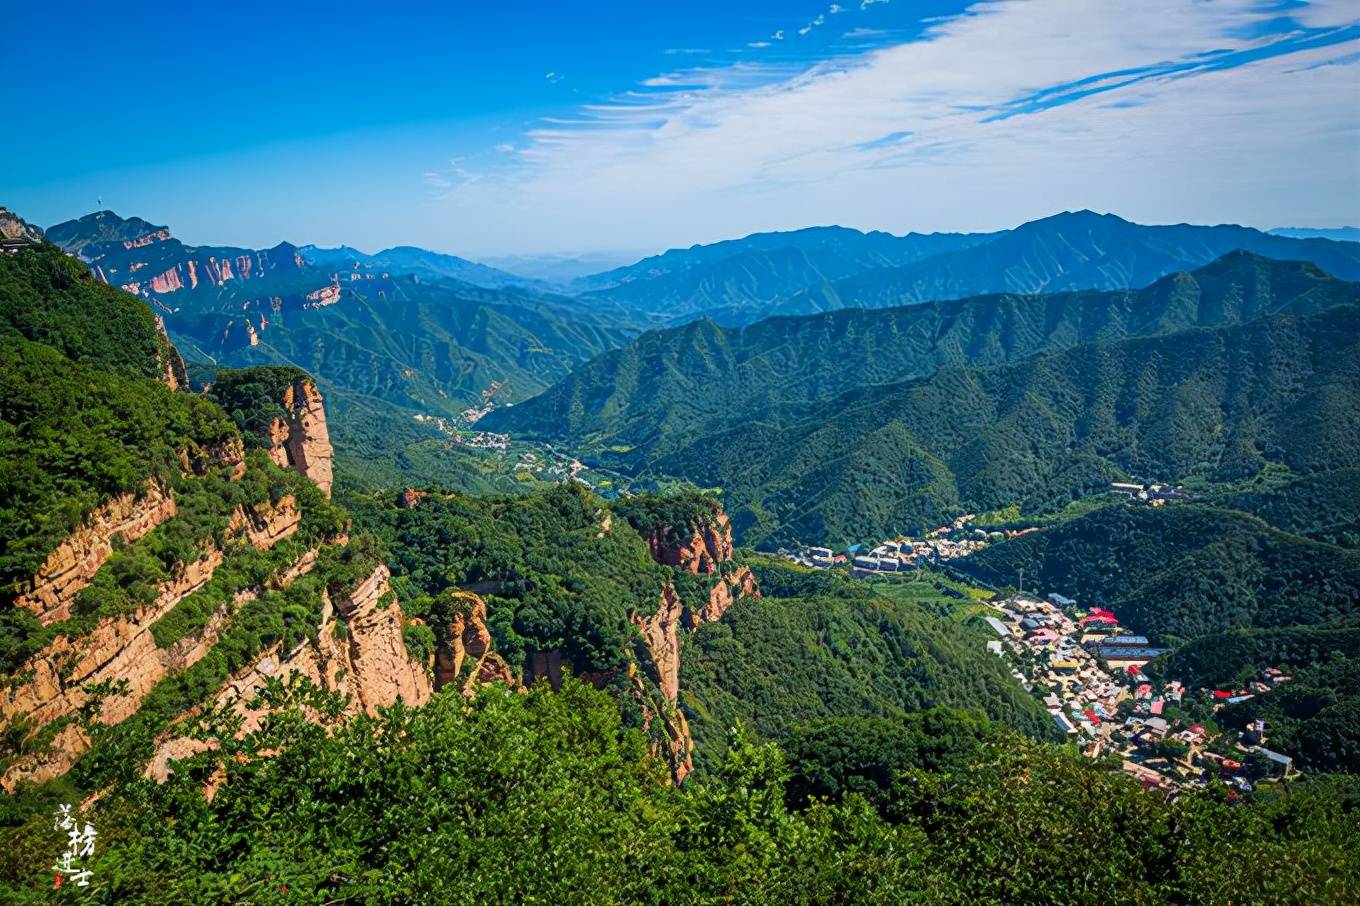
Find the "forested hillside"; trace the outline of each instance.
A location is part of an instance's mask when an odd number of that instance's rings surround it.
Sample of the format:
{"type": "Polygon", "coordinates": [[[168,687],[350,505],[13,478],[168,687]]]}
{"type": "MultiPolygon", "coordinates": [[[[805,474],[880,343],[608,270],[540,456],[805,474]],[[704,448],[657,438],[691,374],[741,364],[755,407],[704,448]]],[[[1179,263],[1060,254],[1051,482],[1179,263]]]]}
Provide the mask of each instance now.
{"type": "MultiPolygon", "coordinates": [[[[1176,643],[1232,629],[1360,625],[1360,553],[1281,532],[1246,514],[1188,503],[1161,509],[1121,506],[1106,508],[1056,526],[997,544],[960,562],[960,568],[991,583],[1015,585],[1022,567],[1028,584],[1061,590],[1088,606],[1108,607],[1134,630],[1176,643]]],[[[1239,664],[1249,664],[1256,659],[1241,658],[1239,664]]]]}
{"type": "MultiPolygon", "coordinates": [[[[630,320],[616,313],[594,314],[567,298],[509,286],[489,288],[449,277],[451,262],[408,256],[374,258],[318,255],[314,263],[292,246],[261,250],[188,247],[160,226],[103,212],[53,227],[52,240],[80,256],[102,280],[142,296],[159,311],[169,333],[198,374],[226,366],[290,364],[315,376],[330,405],[338,456],[349,463],[356,480],[384,483],[403,473],[426,480],[451,471],[450,484],[475,483],[475,468],[456,455],[431,456],[410,450],[432,446],[443,436],[429,423],[416,423],[415,414],[453,419],[494,392],[497,404],[527,399],[568,374],[573,367],[635,336],[630,320]]],[[[24,305],[24,312],[42,312],[42,306],[24,305]]],[[[471,268],[475,279],[487,277],[466,261],[471,268]]]]}
{"type": "Polygon", "coordinates": [[[1237,327],[1191,330],[1156,338],[1100,342],[999,367],[940,370],[929,378],[851,393],[800,417],[785,409],[769,420],[703,437],[652,464],[657,473],[683,476],[703,486],[723,486],[738,529],[748,541],[824,540],[849,542],[904,531],[918,533],[951,516],[1019,503],[1027,513],[1054,509],[1084,494],[1101,491],[1125,473],[1168,482],[1195,476],[1223,482],[1253,475],[1274,462],[1304,475],[1351,467],[1360,459],[1360,435],[1349,427],[1351,414],[1360,411],[1360,337],[1354,330],[1358,309],[1344,306],[1304,318],[1263,318],[1237,327]]]}
{"type": "Polygon", "coordinates": [[[543,394],[486,419],[489,427],[569,444],[609,464],[636,471],[654,468],[660,458],[728,431],[769,430],[836,414],[832,401],[845,393],[927,376],[948,367],[997,365],[1086,343],[1239,323],[1268,314],[1309,314],[1335,305],[1360,302],[1360,285],[1335,280],[1309,266],[1234,253],[1194,273],[1173,275],[1138,291],[991,297],[875,311],[840,311],[812,317],[770,319],[736,331],[702,321],[676,330],[647,333],[626,347],[598,357],[543,394]]]}
{"type": "MultiPolygon", "coordinates": [[[[1360,890],[1355,788],[1326,775],[1229,805],[1211,791],[1185,790],[1177,800],[1149,794],[1111,768],[1042,741],[1052,722],[932,587],[873,587],[769,562],[736,549],[723,507],[696,492],[605,502],[574,482],[536,494],[479,498],[433,490],[348,494],[353,516],[328,498],[332,475],[325,406],[313,378],[292,366],[220,371],[208,395],[189,391],[149,308],[93,279],[54,247],[37,242],[0,258],[3,471],[4,617],[0,630],[0,885],[8,902],[188,902],[221,901],[899,902],[905,897],[952,903],[1077,900],[1231,902],[1352,901],[1360,890]],[[70,839],[53,817],[61,805],[97,831],[88,887],[53,884],[54,867],[70,839]],[[1249,860],[1223,848],[1224,838],[1252,852],[1249,860]]],[[[1289,536],[1288,560],[1326,589],[1355,581],[1348,556],[1301,560],[1311,542],[1289,536]]],[[[1276,596],[1307,601],[1308,587],[1272,562],[1286,584],[1258,589],[1254,624],[1274,626],[1276,596]]],[[[1318,738],[1300,701],[1271,720],[1298,720],[1301,749],[1318,738]]],[[[1317,610],[1344,622],[1344,596],[1315,594],[1317,610]]],[[[1265,541],[1279,534],[1247,516],[1265,541]]],[[[1331,682],[1319,672],[1300,691],[1331,682]]]]}
{"type": "Polygon", "coordinates": [[[766,738],[787,742],[793,729],[809,722],[840,717],[879,717],[901,722],[909,715],[939,707],[968,709],[1040,739],[1053,737],[1052,721],[1036,700],[1021,690],[1000,660],[985,650],[986,632],[948,619],[948,609],[929,599],[906,599],[877,592],[864,584],[762,559],[756,569],[764,596],[737,601],[721,621],[699,627],[683,653],[681,700],[697,739],[697,764],[716,766],[727,728],[741,723],[766,738]]]}

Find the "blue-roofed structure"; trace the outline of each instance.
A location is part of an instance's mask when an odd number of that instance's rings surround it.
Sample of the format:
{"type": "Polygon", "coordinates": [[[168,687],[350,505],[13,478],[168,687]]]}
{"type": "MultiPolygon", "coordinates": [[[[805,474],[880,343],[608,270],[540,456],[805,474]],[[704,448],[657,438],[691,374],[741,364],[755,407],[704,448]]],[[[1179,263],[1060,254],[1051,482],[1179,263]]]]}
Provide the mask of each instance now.
{"type": "Polygon", "coordinates": [[[1099,656],[1108,660],[1149,660],[1167,652],[1170,649],[1138,646],[1100,645],[1098,649],[1099,656]]]}

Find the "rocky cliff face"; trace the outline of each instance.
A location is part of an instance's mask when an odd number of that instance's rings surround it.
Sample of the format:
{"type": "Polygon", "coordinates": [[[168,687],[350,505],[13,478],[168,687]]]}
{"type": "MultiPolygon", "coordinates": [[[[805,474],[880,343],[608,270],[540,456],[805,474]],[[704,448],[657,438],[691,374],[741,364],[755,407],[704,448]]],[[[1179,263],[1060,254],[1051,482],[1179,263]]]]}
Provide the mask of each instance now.
{"type": "Polygon", "coordinates": [[[12,248],[16,249],[28,244],[41,242],[43,238],[43,231],[39,228],[28,223],[5,207],[0,206],[0,248],[8,249],[12,248]]]}
{"type": "Polygon", "coordinates": [[[662,702],[649,701],[641,682],[634,682],[649,730],[659,720],[658,747],[669,762],[677,783],[692,770],[693,744],[687,721],[678,704],[681,681],[681,628],[693,629],[704,623],[718,621],[735,600],[743,596],[760,597],[757,582],[747,566],[732,566],[734,548],[728,516],[716,506],[710,515],[702,516],[689,526],[664,526],[643,534],[655,562],[692,574],[711,577],[705,599],[689,602],[683,601],[672,583],[664,586],[656,612],[649,617],[633,616],[649,656],[649,670],[663,698],[662,702]]]}
{"type": "Polygon", "coordinates": [[[469,592],[454,590],[449,593],[455,611],[445,639],[441,640],[435,656],[435,686],[438,690],[452,683],[466,696],[474,695],[477,687],[486,683],[499,681],[515,687],[518,683],[513,672],[505,660],[492,649],[492,639],[486,624],[486,604],[480,597],[469,592]]]}
{"type": "Polygon", "coordinates": [[[718,571],[719,564],[730,562],[734,550],[730,522],[726,514],[719,508],[711,518],[699,520],[688,526],[663,526],[643,534],[655,561],[664,565],[676,566],[693,574],[712,574],[718,571]],[[672,540],[677,533],[682,537],[679,541],[672,540]]]}
{"type": "Polygon", "coordinates": [[[322,398],[314,383],[309,379],[301,379],[288,384],[281,403],[286,413],[284,417],[276,418],[270,427],[270,457],[277,465],[297,470],[309,478],[329,496],[333,479],[333,455],[322,398]]]}
{"type": "Polygon", "coordinates": [[[687,628],[693,629],[704,623],[718,621],[732,604],[740,597],[761,597],[754,575],[747,566],[739,566],[720,576],[714,581],[709,590],[707,600],[691,609],[687,608],[684,617],[687,628]]]}
{"type": "MultiPolygon", "coordinates": [[[[190,563],[182,564],[174,576],[159,587],[155,599],[133,612],[102,620],[89,632],[76,639],[59,636],[30,659],[16,675],[23,680],[0,689],[0,723],[22,718],[34,730],[93,708],[93,720],[115,725],[130,717],[160,680],[197,662],[211,649],[229,612],[217,613],[202,631],[162,650],[157,644],[151,628],[186,597],[206,585],[223,561],[223,552],[212,546],[190,563]]],[[[10,791],[21,780],[40,782],[63,774],[88,746],[88,740],[76,724],[62,728],[48,749],[9,766],[0,781],[10,791]]],[[[296,532],[301,517],[291,496],[276,503],[238,511],[233,517],[228,537],[242,537],[263,550],[296,532]]],[[[315,560],[315,555],[302,558],[275,581],[284,585],[308,571],[315,560]]],[[[232,610],[254,595],[249,591],[237,595],[232,610]]]]}
{"type": "Polygon", "coordinates": [[[77,593],[91,582],[95,574],[111,554],[115,541],[126,543],[134,541],[176,514],[175,502],[169,488],[152,480],[140,494],[129,493],[117,495],[91,513],[77,529],[50,554],[30,584],[30,589],[16,597],[15,604],[33,611],[44,626],[68,618],[77,593]]]}
{"type": "MultiPolygon", "coordinates": [[[[114,542],[131,543],[177,514],[172,491],[160,481],[151,480],[141,492],[116,495],[88,515],[77,529],[50,554],[27,588],[16,597],[14,605],[34,611],[43,626],[68,619],[77,594],[91,582],[95,574],[112,553],[114,542]]],[[[244,448],[239,438],[234,437],[212,448],[180,452],[181,465],[186,473],[202,475],[215,466],[230,466],[235,479],[245,472],[244,448]]]]}
{"type": "Polygon", "coordinates": [[[182,357],[170,341],[163,317],[157,313],[155,320],[157,328],[165,342],[167,349],[162,359],[163,370],[162,381],[173,391],[188,388],[187,368],[182,357]]]}
{"type": "Polygon", "coordinates": [[[298,270],[306,265],[295,246],[284,242],[270,249],[212,248],[186,246],[166,228],[137,218],[122,218],[108,210],[52,226],[49,232],[51,240],[65,250],[79,256],[101,280],[153,301],[158,297],[194,289],[205,283],[212,286],[256,280],[271,273],[298,270]]]}
{"type": "MultiPolygon", "coordinates": [[[[381,565],[352,588],[329,588],[325,596],[315,641],[308,639],[287,652],[276,646],[259,657],[253,666],[231,678],[215,696],[215,707],[234,709],[242,718],[241,735],[259,729],[269,710],[255,699],[271,679],[287,680],[299,676],[316,685],[348,697],[346,713],[376,715],[378,709],[401,701],[414,707],[426,703],[434,690],[424,665],[411,661],[403,639],[403,613],[389,585],[390,573],[385,565],[381,565]]],[[[163,781],[172,770],[174,761],[215,747],[213,741],[174,736],[163,740],[148,767],[147,774],[163,781]]]]}

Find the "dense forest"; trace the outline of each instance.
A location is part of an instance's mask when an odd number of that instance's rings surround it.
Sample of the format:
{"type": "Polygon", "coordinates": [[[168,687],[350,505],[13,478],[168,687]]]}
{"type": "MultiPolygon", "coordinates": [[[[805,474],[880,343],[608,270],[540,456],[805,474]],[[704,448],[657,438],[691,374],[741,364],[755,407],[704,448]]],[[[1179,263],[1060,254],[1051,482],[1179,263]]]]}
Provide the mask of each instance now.
{"type": "Polygon", "coordinates": [[[1111,608],[1132,629],[1175,643],[1230,629],[1336,625],[1355,626],[1360,619],[1360,553],[1274,530],[1246,514],[1193,504],[1158,509],[1143,507],[1108,507],[1053,527],[995,545],[961,562],[959,568],[990,583],[1014,586],[1023,567],[1028,586],[1060,591],[1085,605],[1111,608]]]}
{"type": "Polygon", "coordinates": [[[1272,314],[1310,314],[1334,305],[1360,302],[1360,286],[1332,278],[1312,266],[1235,253],[1189,273],[1177,273],[1137,290],[991,296],[875,310],[850,309],[794,318],[770,318],[737,330],[702,320],[669,330],[648,332],[625,347],[598,356],[536,399],[495,414],[487,424],[566,443],[633,468],[642,466],[704,436],[758,422],[782,424],[850,391],[925,377],[944,367],[997,365],[1090,342],[1233,324],[1272,314]]]}
{"type": "MultiPolygon", "coordinates": [[[[986,648],[972,608],[938,573],[870,584],[731,548],[718,500],[693,492],[605,501],[574,481],[526,494],[477,496],[432,489],[377,492],[343,480],[335,502],[301,473],[274,464],[270,424],[289,415],[278,394],[306,373],[287,366],[220,371],[209,394],[191,392],[174,374],[177,357],[144,304],[95,282],[51,246],[0,255],[0,532],[4,611],[0,616],[0,772],[0,900],[7,902],[432,902],[677,903],[1352,902],[1360,898],[1360,789],[1348,775],[1355,758],[1357,553],[1326,538],[1351,522],[1344,506],[1309,525],[1280,499],[1238,483],[1263,518],[1194,503],[1158,511],[1109,506],[997,545],[976,558],[976,575],[1002,586],[1021,562],[1033,576],[1163,635],[1192,640],[1172,656],[1207,681],[1273,663],[1292,667],[1297,685],[1231,718],[1262,717],[1310,770],[1306,780],[1230,798],[1220,789],[1148,794],[1117,769],[1052,742],[1053,721],[986,648]],[[63,616],[14,605],[48,555],[98,506],[151,482],[173,501],[145,531],[101,548],[63,616]],[[363,706],[335,690],[350,677],[326,671],[323,686],[279,665],[323,646],[352,655],[362,630],[352,593],[364,582],[373,592],[367,617],[391,627],[387,666],[425,681],[424,703],[363,706]],[[678,710],[694,733],[693,772],[680,774],[657,677],[665,666],[647,632],[659,614],[677,642],[678,710]],[[90,888],[54,884],[54,867],[69,839],[53,816],[66,804],[97,830],[90,888]],[[97,668],[129,653],[130,678],[86,685],[74,673],[82,643],[129,633],[97,668]],[[509,670],[470,684],[440,666],[477,644],[509,670]],[[50,667],[46,717],[15,705],[50,667]],[[250,721],[231,694],[251,676],[269,677],[249,695],[250,721]],[[150,769],[166,742],[197,744],[150,769]],[[49,774],[10,773],[35,762],[49,774]],[[115,718],[103,709],[134,695],[115,718]]],[[[1299,472],[1351,448],[1327,434],[1306,451],[1279,434],[1280,455],[1299,472]]],[[[1028,393],[1079,385],[1085,372],[1029,366],[1028,393]]],[[[1303,431],[1322,411],[1295,403],[1293,430],[1303,431]]],[[[1328,388],[1343,399],[1350,379],[1338,364],[1328,388]]]]}
{"type": "Polygon", "coordinates": [[[695,732],[700,769],[719,758],[726,729],[741,723],[763,738],[786,741],[791,730],[813,720],[855,716],[906,719],[908,715],[938,707],[970,709],[1037,738],[1054,737],[1052,721],[1036,700],[1019,688],[1001,661],[984,649],[985,633],[949,619],[940,594],[909,599],[880,592],[864,584],[762,559],[755,562],[764,597],[737,601],[720,622],[699,627],[683,652],[681,702],[695,732]]]}
{"type": "Polygon", "coordinates": [[[268,693],[279,709],[271,723],[231,744],[223,785],[210,800],[199,792],[206,764],[186,763],[167,783],[134,780],[103,797],[88,816],[98,829],[93,888],[53,890],[50,865],[66,839],[45,810],[0,826],[0,878],[9,902],[290,902],[851,903],[1188,902],[1211,904],[1341,903],[1360,896],[1360,863],[1354,845],[1360,801],[1355,786],[1320,780],[1244,805],[1193,792],[1169,802],[1078,756],[1018,738],[967,715],[932,712],[900,721],[871,718],[812,724],[796,733],[787,751],[736,732],[714,772],[677,790],[608,696],[569,679],[557,693],[542,684],[524,696],[493,686],[469,703],[449,689],[419,710],[401,708],[336,727],[302,715],[334,715],[336,704],[312,689],[276,686],[268,693]]]}
{"type": "Polygon", "coordinates": [[[1353,466],[1360,458],[1359,436],[1347,429],[1346,414],[1360,407],[1359,339],[1352,328],[1360,308],[1338,307],[1306,318],[1260,318],[1236,327],[1191,330],[1159,337],[1095,343],[994,368],[944,369],[923,380],[856,391],[782,428],[764,421],[706,438],[655,461],[659,472],[686,476],[703,486],[723,486],[734,523],[750,543],[809,539],[852,542],[900,532],[919,533],[963,512],[984,511],[1017,503],[1027,512],[1052,511],[1127,474],[1162,480],[1236,481],[1256,474],[1273,462],[1303,475],[1353,466]]]}
{"type": "Polygon", "coordinates": [[[919,532],[959,513],[1019,504],[1027,512],[1051,511],[1128,473],[1158,479],[1241,480],[1277,463],[1301,473],[1352,467],[1360,458],[1342,415],[1360,396],[1354,367],[1357,286],[1329,278],[1310,266],[1233,254],[1195,273],[1169,277],[1143,290],[1026,297],[993,297],[878,311],[837,312],[812,318],[772,319],[738,331],[703,323],[644,336],[627,348],[601,356],[534,401],[489,415],[486,425],[579,445],[599,464],[642,475],[677,476],[707,487],[721,487],[740,536],[749,543],[852,542],[902,531],[919,532]]]}

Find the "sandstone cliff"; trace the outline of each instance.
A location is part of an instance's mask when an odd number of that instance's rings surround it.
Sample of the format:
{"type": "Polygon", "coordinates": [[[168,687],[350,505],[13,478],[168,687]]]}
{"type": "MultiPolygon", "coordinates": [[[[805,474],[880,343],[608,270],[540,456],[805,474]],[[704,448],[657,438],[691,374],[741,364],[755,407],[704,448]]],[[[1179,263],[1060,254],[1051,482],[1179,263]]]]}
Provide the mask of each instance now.
{"type": "MultiPolygon", "coordinates": [[[[175,575],[159,587],[154,599],[133,612],[102,620],[90,631],[74,639],[60,635],[30,659],[16,675],[21,681],[0,688],[0,722],[13,725],[22,722],[34,731],[92,708],[92,720],[115,725],[130,717],[160,680],[197,662],[210,650],[230,613],[216,613],[203,630],[167,648],[159,648],[152,631],[154,625],[185,598],[208,583],[223,560],[223,551],[211,546],[194,561],[180,566],[175,575]]],[[[88,746],[88,740],[74,723],[62,729],[48,748],[7,768],[1,782],[9,790],[21,779],[40,782],[63,774],[88,746]]],[[[228,535],[243,538],[263,550],[296,532],[301,517],[291,496],[272,506],[264,505],[234,513],[228,535]]],[[[309,570],[316,557],[304,557],[276,580],[283,585],[309,570]]],[[[248,591],[236,595],[233,610],[254,594],[248,591]]]]}
{"type": "Polygon", "coordinates": [[[322,397],[311,379],[299,379],[287,385],[280,402],[286,413],[283,417],[275,418],[269,429],[269,455],[274,462],[283,467],[295,469],[308,477],[329,496],[333,479],[333,454],[322,397]]]}
{"type": "MultiPolygon", "coordinates": [[[[230,678],[214,698],[215,707],[233,709],[242,719],[240,735],[258,730],[269,711],[258,699],[258,694],[272,678],[285,681],[301,677],[320,687],[347,696],[346,714],[377,714],[377,709],[401,701],[414,707],[426,703],[434,690],[424,665],[411,661],[402,634],[404,617],[389,584],[390,573],[385,565],[379,565],[353,588],[329,587],[324,596],[315,640],[307,639],[287,652],[277,646],[263,653],[251,667],[230,678]]],[[[163,740],[147,768],[147,775],[163,781],[173,769],[173,761],[216,747],[212,741],[173,735],[163,740]]]]}
{"type": "MultiPolygon", "coordinates": [[[[116,495],[87,515],[73,533],[53,550],[14,603],[35,613],[44,626],[69,618],[77,594],[91,582],[95,574],[111,554],[115,543],[131,543],[176,515],[176,506],[171,489],[159,480],[149,480],[140,492],[116,495]]],[[[233,478],[239,478],[245,471],[244,448],[239,438],[233,437],[211,448],[180,452],[180,463],[186,474],[202,475],[215,466],[230,466],[233,478]]]]}
{"type": "Polygon", "coordinates": [[[77,593],[89,584],[98,570],[112,553],[115,540],[125,543],[135,541],[176,514],[175,502],[169,488],[156,481],[150,481],[139,495],[130,493],[117,495],[88,515],[81,525],[50,554],[31,582],[31,588],[17,597],[14,604],[33,611],[44,626],[68,618],[77,593]]]}
{"type": "Polygon", "coordinates": [[[17,249],[25,245],[41,242],[43,238],[43,231],[39,228],[28,223],[16,214],[0,205],[0,248],[7,249],[17,249]]]}
{"type": "Polygon", "coordinates": [[[644,537],[656,562],[681,568],[693,574],[712,574],[718,571],[719,564],[730,562],[733,552],[733,545],[730,522],[725,512],[716,508],[711,517],[702,517],[685,526],[664,525],[652,530],[644,530],[644,537]],[[679,535],[680,541],[672,540],[679,535]]]}
{"type": "Polygon", "coordinates": [[[454,590],[449,593],[453,614],[444,638],[437,641],[434,670],[435,685],[438,690],[453,683],[464,695],[472,696],[480,684],[498,681],[514,686],[519,685],[508,663],[492,647],[492,639],[486,624],[486,604],[479,596],[465,591],[454,590]]]}
{"type": "Polygon", "coordinates": [[[632,615],[648,654],[650,674],[661,694],[662,701],[650,700],[640,679],[635,677],[634,687],[650,731],[657,720],[661,734],[654,736],[656,747],[668,760],[677,783],[692,770],[693,743],[685,716],[678,705],[681,682],[681,628],[693,629],[702,624],[719,620],[736,599],[745,596],[760,597],[755,577],[747,567],[732,565],[734,548],[728,516],[716,505],[700,512],[691,523],[681,526],[664,525],[642,532],[654,561],[693,575],[710,577],[706,597],[689,602],[683,601],[674,584],[667,584],[662,590],[657,610],[651,616],[632,615]]]}

